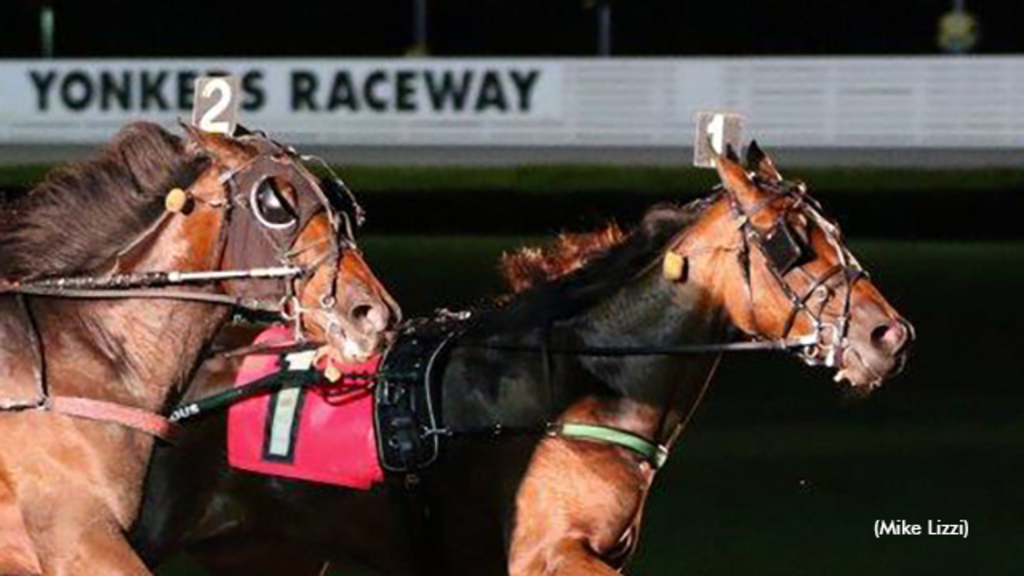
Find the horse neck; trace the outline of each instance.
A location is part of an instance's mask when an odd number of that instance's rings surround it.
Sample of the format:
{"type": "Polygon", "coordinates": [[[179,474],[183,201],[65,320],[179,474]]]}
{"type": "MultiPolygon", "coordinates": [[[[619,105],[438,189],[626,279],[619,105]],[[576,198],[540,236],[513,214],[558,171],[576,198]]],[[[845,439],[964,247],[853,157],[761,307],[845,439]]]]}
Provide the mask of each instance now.
{"type": "MultiPolygon", "coordinates": [[[[50,389],[53,394],[106,399],[149,410],[160,410],[176,386],[185,386],[198,363],[202,352],[228,314],[227,309],[208,304],[166,299],[127,298],[122,300],[50,300],[35,304],[38,309],[50,389]]],[[[127,266],[119,268],[122,273],[156,270],[203,270],[216,268],[219,246],[220,214],[202,213],[188,217],[172,217],[148,249],[127,266]]]]}
{"type": "MultiPolygon", "coordinates": [[[[562,419],[594,422],[627,430],[653,439],[666,440],[696,406],[717,362],[717,356],[712,354],[682,356],[676,355],[608,357],[580,357],[577,362],[587,377],[600,381],[612,394],[586,395],[570,405],[562,419]]],[[[726,322],[717,298],[700,284],[673,284],[662,277],[659,267],[655,267],[611,298],[587,311],[568,325],[584,346],[609,347],[652,346],[671,346],[722,341],[726,322]]]]}

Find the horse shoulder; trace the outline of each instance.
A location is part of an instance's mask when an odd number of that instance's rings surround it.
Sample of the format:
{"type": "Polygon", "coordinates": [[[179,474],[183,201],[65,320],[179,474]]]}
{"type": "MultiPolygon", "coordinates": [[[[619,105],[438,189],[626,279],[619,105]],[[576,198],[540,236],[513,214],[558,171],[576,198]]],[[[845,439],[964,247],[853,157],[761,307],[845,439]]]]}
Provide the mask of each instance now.
{"type": "Polygon", "coordinates": [[[41,400],[42,384],[42,368],[37,346],[34,344],[36,339],[27,310],[17,298],[12,296],[0,296],[0,408],[28,404],[41,400]]]}
{"type": "Polygon", "coordinates": [[[14,494],[10,488],[6,479],[0,476],[0,574],[12,574],[33,575],[42,574],[42,569],[32,541],[28,533],[20,507],[14,494]]]}
{"type": "Polygon", "coordinates": [[[640,512],[652,473],[645,464],[639,464],[632,455],[623,453],[622,448],[559,438],[547,438],[539,445],[523,479],[516,500],[516,516],[510,551],[510,573],[516,575],[546,573],[537,566],[551,566],[580,560],[566,557],[578,555],[581,551],[594,557],[588,560],[601,560],[616,553],[627,538],[640,512]]]}

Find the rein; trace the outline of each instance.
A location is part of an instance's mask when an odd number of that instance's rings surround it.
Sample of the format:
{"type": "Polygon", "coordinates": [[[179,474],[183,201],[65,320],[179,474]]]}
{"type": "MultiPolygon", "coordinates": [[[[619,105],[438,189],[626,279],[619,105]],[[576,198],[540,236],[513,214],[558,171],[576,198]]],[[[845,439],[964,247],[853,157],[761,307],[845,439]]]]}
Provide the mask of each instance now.
{"type": "Polygon", "coordinates": [[[222,270],[202,272],[163,271],[132,274],[121,274],[105,277],[64,277],[22,282],[8,282],[0,280],[0,294],[21,294],[44,297],[80,299],[122,299],[143,298],[184,300],[223,305],[252,311],[285,313],[287,297],[276,303],[268,303],[252,297],[243,297],[187,291],[157,290],[162,287],[171,286],[211,284],[227,280],[248,279],[291,278],[301,277],[308,273],[305,268],[297,266],[284,266],[241,270],[222,270]]]}
{"type": "Polygon", "coordinates": [[[589,346],[557,347],[536,345],[518,344],[461,343],[461,347],[500,351],[525,352],[545,352],[555,355],[590,357],[635,357],[725,353],[733,352],[781,351],[801,350],[816,344],[816,335],[811,335],[790,340],[761,340],[757,341],[679,345],[609,346],[589,346]]]}

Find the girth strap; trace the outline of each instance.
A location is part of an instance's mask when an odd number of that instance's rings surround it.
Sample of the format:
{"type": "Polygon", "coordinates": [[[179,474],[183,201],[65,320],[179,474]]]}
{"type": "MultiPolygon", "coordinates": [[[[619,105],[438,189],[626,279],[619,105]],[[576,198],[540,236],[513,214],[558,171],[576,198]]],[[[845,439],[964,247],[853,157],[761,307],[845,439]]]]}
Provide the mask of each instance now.
{"type": "Polygon", "coordinates": [[[169,442],[176,434],[179,427],[163,416],[152,412],[111,402],[79,397],[51,396],[43,406],[44,410],[68,416],[122,425],[131,429],[143,432],[169,442]]]}
{"type": "Polygon", "coordinates": [[[659,469],[666,462],[668,455],[668,448],[637,435],[620,429],[602,425],[578,423],[562,423],[555,425],[552,431],[553,435],[569,438],[586,440],[619,446],[625,448],[643,456],[655,469],[659,469]]]}

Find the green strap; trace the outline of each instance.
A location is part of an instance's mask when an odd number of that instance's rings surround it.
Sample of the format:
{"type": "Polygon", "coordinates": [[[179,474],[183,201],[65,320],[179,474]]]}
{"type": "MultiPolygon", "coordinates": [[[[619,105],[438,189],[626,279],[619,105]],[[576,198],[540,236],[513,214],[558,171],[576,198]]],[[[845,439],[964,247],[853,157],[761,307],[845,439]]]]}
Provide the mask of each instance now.
{"type": "Polygon", "coordinates": [[[591,424],[573,423],[562,423],[555,428],[555,434],[569,438],[588,440],[615,445],[628,449],[639,454],[644,457],[657,469],[663,466],[668,456],[668,449],[647,439],[627,431],[607,426],[591,424]]]}

